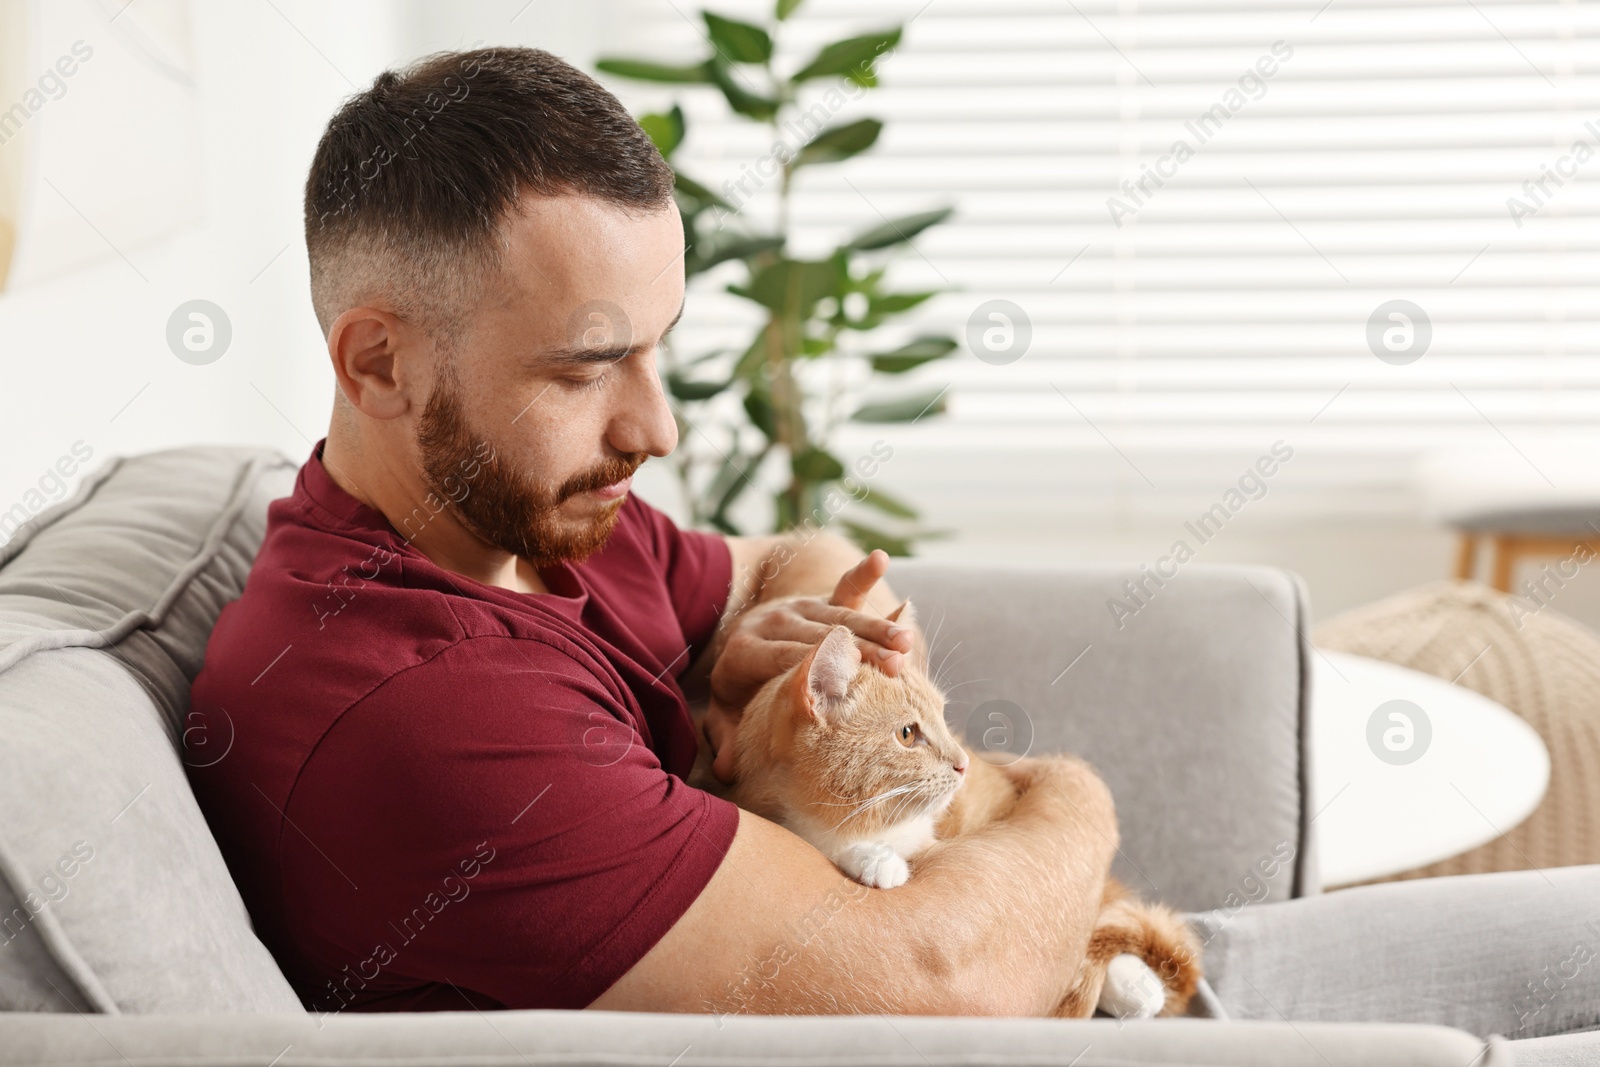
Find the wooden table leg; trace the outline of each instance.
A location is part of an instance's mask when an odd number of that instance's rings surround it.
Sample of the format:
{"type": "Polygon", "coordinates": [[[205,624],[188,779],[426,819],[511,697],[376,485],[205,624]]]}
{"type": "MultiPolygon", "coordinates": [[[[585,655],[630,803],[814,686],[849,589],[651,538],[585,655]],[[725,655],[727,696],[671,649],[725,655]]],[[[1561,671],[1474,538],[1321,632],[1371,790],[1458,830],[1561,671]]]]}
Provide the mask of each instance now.
{"type": "Polygon", "coordinates": [[[1474,576],[1477,552],[1477,535],[1469,533],[1461,533],[1459,540],[1455,577],[1462,580],[1468,580],[1474,576]]]}
{"type": "Polygon", "coordinates": [[[1502,592],[1510,592],[1517,551],[1517,538],[1497,535],[1493,540],[1492,587],[1502,592]]]}

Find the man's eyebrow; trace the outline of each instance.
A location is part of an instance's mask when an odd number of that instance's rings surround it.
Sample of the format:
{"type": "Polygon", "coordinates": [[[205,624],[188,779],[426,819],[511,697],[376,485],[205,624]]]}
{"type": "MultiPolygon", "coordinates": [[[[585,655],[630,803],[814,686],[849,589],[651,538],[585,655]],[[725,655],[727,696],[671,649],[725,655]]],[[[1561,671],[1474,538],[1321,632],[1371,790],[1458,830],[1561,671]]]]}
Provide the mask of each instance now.
{"type": "MultiPolygon", "coordinates": [[[[559,369],[567,369],[595,364],[615,362],[647,346],[641,345],[596,348],[581,346],[557,349],[536,358],[535,362],[542,366],[559,369]]],[[[677,326],[683,315],[686,305],[686,297],[677,314],[663,331],[662,339],[677,326]]]]}

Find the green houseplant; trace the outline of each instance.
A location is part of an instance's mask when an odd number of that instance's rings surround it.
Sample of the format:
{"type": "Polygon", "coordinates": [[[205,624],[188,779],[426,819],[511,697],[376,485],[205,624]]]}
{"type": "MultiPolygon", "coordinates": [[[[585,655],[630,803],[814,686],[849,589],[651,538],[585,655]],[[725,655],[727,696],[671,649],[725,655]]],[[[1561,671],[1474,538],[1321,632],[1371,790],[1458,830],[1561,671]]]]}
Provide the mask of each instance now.
{"type": "MultiPolygon", "coordinates": [[[[791,197],[800,171],[849,159],[873,147],[884,125],[871,117],[838,124],[829,120],[844,103],[878,84],[876,63],[900,42],[902,26],[833,42],[784,76],[775,69],[776,36],[801,0],[778,0],[769,25],[760,26],[701,11],[709,55],[685,66],[631,58],[604,58],[596,66],[612,76],[716,90],[734,113],[772,128],[774,152],[718,193],[686,174],[673,159],[688,133],[682,107],[638,119],[676,171],[676,195],[685,231],[685,270],[690,279],[732,260],[744,265],[744,278],[725,288],[761,308],[762,322],[743,351],[719,349],[684,360],[670,350],[666,375],[682,438],[714,426],[710,406],[725,392],[740,396],[744,423],[726,426],[728,447],[715,446],[710,479],[695,477],[706,460],[683,449],[677,467],[694,520],[738,536],[728,510],[750,486],[752,474],[774,449],[788,460],[789,483],[775,493],[775,532],[831,517],[847,497],[904,525],[918,518],[915,508],[871,484],[864,469],[851,470],[827,447],[834,429],[844,421],[905,423],[945,411],[944,388],[857,404],[836,386],[828,390],[807,382],[801,365],[858,360],[870,369],[869,380],[896,375],[949,355],[958,345],[949,335],[922,335],[889,349],[874,340],[878,330],[938,291],[891,291],[885,284],[886,260],[920,233],[947,218],[953,209],[942,207],[897,219],[880,218],[819,259],[796,258],[789,251],[791,197]],[[753,226],[741,210],[750,198],[763,194],[775,197],[775,227],[753,226]],[[826,90],[819,101],[802,110],[799,96],[812,86],[826,90]],[[802,142],[791,146],[784,133],[801,133],[802,142]]],[[[946,535],[949,531],[887,530],[850,518],[838,520],[865,550],[881,547],[892,555],[910,555],[914,539],[946,535]]]]}

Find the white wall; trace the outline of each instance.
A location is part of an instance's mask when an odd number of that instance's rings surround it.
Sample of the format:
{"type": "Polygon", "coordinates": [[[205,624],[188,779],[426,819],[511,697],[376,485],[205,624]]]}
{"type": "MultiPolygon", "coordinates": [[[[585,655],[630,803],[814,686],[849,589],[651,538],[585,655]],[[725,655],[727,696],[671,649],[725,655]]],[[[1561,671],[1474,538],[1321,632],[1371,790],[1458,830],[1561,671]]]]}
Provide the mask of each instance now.
{"type": "MultiPolygon", "coordinates": [[[[127,173],[168,177],[198,191],[193,224],[156,242],[106,238],[117,222],[92,206],[51,237],[101,251],[95,264],[29,284],[29,249],[18,249],[24,280],[0,298],[0,367],[5,383],[5,449],[0,452],[0,502],[9,507],[74,441],[83,440],[99,457],[197,442],[268,443],[300,455],[325,424],[328,402],[320,365],[319,336],[309,305],[298,209],[306,165],[326,116],[351,87],[300,35],[305,33],[356,83],[369,79],[391,55],[399,31],[383,3],[328,4],[277,0],[282,17],[269,4],[198,3],[193,14],[195,152],[180,161],[95,150],[80,143],[70,157],[51,142],[51,125],[72,126],[74,109],[116,108],[131,88],[111,75],[122,45],[105,12],[77,0],[61,7],[91,14],[88,27],[46,15],[33,48],[41,63],[62,51],[68,33],[91,40],[100,61],[86,63],[63,100],[40,112],[29,196],[48,200],[71,188],[75,204],[96,203],[95,182],[114,188],[127,173]],[[217,362],[200,367],[179,361],[166,345],[167,318],[179,304],[199,297],[221,305],[232,324],[232,345],[217,362]]],[[[185,112],[163,100],[133,110],[128,121],[146,123],[153,137],[185,112]]]]}
{"type": "Polygon", "coordinates": [[[301,459],[326,431],[334,383],[309,299],[301,216],[303,184],[316,141],[337,104],[381,71],[430,50],[485,43],[538,43],[563,55],[597,47],[600,16],[588,5],[528,5],[518,2],[451,4],[292,0],[208,0],[192,4],[194,102],[133,84],[124,40],[110,20],[123,5],[76,0],[36,0],[28,70],[44,70],[81,37],[97,54],[69,79],[67,92],[32,116],[28,138],[0,149],[30,151],[28,194],[49,208],[44,237],[19,250],[20,283],[0,295],[0,514],[19,502],[61,497],[67,491],[46,475],[77,441],[101,458],[197,442],[268,444],[301,459]],[[198,297],[219,304],[232,323],[232,345],[218,361],[200,367],[177,360],[166,344],[167,319],[179,304],[198,297]],[[148,201],[116,206],[114,192],[135,183],[165,183],[184,187],[167,199],[198,199],[187,213],[194,221],[155,242],[136,238],[138,216],[156,211],[148,201]],[[115,110],[140,130],[124,133],[123,151],[98,150],[97,138],[66,139],[85,119],[115,110]],[[169,151],[138,149],[162,138],[171,146],[174,122],[199,143],[179,160],[169,151]],[[95,262],[64,274],[50,268],[67,251],[95,262]],[[84,215],[63,203],[47,181],[66,192],[84,215]],[[130,92],[148,91],[150,100],[128,107],[130,92]]]}

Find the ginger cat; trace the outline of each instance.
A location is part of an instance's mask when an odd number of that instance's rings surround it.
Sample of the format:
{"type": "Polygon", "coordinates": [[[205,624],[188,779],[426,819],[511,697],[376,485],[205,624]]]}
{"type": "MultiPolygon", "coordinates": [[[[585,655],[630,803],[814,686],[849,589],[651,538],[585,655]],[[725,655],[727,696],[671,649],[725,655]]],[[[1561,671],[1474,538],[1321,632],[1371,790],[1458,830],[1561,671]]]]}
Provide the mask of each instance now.
{"type": "MultiPolygon", "coordinates": [[[[708,774],[703,757],[694,782],[794,831],[829,857],[844,873],[867,885],[891,890],[912,876],[908,862],[936,841],[972,831],[1008,813],[1018,796],[1009,778],[994,765],[971,757],[945,726],[945,697],[924,671],[908,661],[896,679],[863,662],[852,631],[836,624],[799,664],[766,684],[744,709],[737,738],[735,785],[724,787],[708,774]]],[[[1077,978],[1053,1014],[1059,1017],[1089,1017],[1096,1008],[1119,1018],[1182,1014],[1200,979],[1198,941],[1177,914],[1164,906],[1142,903],[1108,875],[1098,920],[1077,978]]],[[[912,620],[909,599],[888,618],[912,620]]]]}

